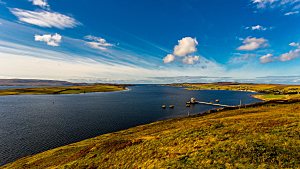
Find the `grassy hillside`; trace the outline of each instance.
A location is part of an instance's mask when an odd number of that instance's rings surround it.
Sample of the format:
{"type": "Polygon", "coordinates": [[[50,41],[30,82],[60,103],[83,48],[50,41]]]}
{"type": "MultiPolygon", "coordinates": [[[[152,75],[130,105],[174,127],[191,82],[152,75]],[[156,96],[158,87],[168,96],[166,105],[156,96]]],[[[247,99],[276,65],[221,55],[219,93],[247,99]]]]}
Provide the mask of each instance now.
{"type": "Polygon", "coordinates": [[[125,86],[123,85],[119,85],[101,84],[97,84],[93,85],[75,86],[71,86],[51,87],[46,87],[28,88],[24,88],[6,89],[0,90],[0,96],[7,95],[29,95],[48,94],[77,94],[81,93],[100,92],[107,92],[125,90],[125,86]]]}
{"type": "Polygon", "coordinates": [[[177,86],[184,87],[188,90],[226,90],[247,91],[252,91],[262,93],[253,95],[253,97],[263,100],[283,100],[296,99],[300,99],[300,85],[293,85],[271,84],[260,84],[242,83],[220,82],[218,83],[188,83],[176,84],[172,84],[172,86],[177,86]]]}
{"type": "Polygon", "coordinates": [[[300,168],[300,102],[287,104],[271,103],[256,107],[233,110],[227,110],[203,116],[189,117],[163,121],[137,127],[114,133],[102,135],[97,137],[44,152],[30,157],[24,158],[0,168],[44,168],[48,167],[61,168],[165,168],[258,168],[300,168]]]}

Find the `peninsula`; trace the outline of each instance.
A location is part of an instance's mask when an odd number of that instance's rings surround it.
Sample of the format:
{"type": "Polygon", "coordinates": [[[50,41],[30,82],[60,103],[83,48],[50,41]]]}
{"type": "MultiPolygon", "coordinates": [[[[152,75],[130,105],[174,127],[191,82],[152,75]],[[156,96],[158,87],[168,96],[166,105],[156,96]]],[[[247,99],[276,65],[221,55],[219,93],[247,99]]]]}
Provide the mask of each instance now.
{"type": "Polygon", "coordinates": [[[242,83],[226,82],[218,82],[216,83],[185,83],[171,84],[171,86],[182,87],[186,88],[188,90],[228,90],[241,91],[256,92],[258,93],[251,95],[254,97],[263,100],[267,101],[270,100],[285,100],[296,99],[300,99],[300,85],[267,84],[242,83]]]}
{"type": "Polygon", "coordinates": [[[15,88],[12,88],[0,89],[0,96],[11,95],[31,95],[54,94],[78,94],[82,93],[101,92],[109,92],[125,90],[127,85],[116,84],[112,84],[88,83],[74,83],[62,81],[39,80],[25,80],[19,79],[17,80],[0,80],[0,85],[3,86],[15,86],[15,88]],[[23,87],[26,86],[26,88],[23,87]]]}

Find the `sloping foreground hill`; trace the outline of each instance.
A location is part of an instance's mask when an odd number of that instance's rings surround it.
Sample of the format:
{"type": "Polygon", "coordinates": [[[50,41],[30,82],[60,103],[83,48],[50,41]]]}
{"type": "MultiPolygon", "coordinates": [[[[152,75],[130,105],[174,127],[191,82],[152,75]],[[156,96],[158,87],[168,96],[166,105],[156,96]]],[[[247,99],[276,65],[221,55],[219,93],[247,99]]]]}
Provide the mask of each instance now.
{"type": "Polygon", "coordinates": [[[269,103],[258,107],[233,110],[226,110],[208,115],[168,120],[145,125],[114,133],[102,135],[98,137],[54,149],[32,156],[21,159],[15,162],[2,167],[3,168],[95,168],[205,168],[300,168],[300,103],[282,104],[269,103]]]}

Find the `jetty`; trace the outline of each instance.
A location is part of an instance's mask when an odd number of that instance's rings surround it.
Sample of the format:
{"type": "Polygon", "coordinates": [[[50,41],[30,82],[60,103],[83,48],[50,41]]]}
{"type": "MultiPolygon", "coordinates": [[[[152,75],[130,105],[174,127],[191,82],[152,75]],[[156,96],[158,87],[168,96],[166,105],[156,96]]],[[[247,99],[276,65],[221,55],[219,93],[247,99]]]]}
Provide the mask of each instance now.
{"type": "Polygon", "coordinates": [[[195,103],[200,104],[210,105],[214,106],[227,107],[233,107],[235,106],[226,105],[217,103],[207,102],[199,101],[195,101],[195,103]]]}
{"type": "MultiPolygon", "coordinates": [[[[222,104],[218,103],[221,101],[218,99],[216,99],[216,103],[212,102],[197,101],[196,98],[193,97],[189,100],[191,101],[186,102],[186,107],[190,107],[190,105],[195,104],[199,104],[210,105],[214,106],[227,107],[234,107],[234,106],[222,104]]],[[[240,104],[241,106],[241,103],[240,104]]]]}

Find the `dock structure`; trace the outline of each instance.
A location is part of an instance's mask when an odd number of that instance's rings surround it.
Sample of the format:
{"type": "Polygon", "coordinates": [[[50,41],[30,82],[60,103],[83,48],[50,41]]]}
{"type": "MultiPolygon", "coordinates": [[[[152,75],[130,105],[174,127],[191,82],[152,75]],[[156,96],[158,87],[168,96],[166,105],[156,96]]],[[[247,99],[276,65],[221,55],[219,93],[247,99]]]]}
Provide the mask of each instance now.
{"type": "Polygon", "coordinates": [[[195,103],[200,104],[210,105],[224,107],[235,107],[233,106],[227,105],[215,103],[208,102],[196,101],[195,102],[195,103]]]}

